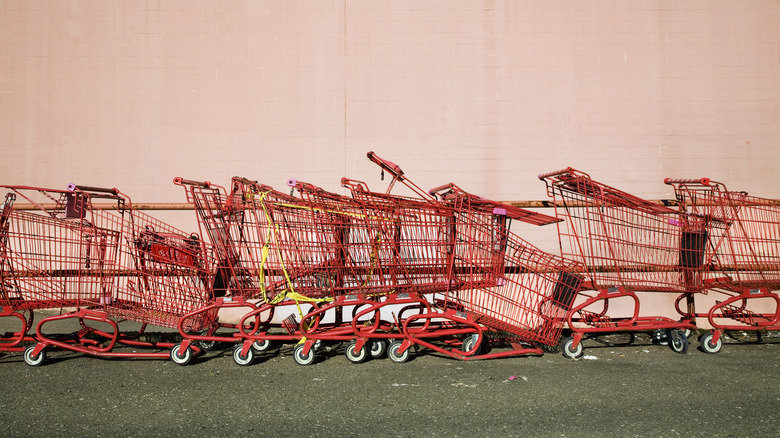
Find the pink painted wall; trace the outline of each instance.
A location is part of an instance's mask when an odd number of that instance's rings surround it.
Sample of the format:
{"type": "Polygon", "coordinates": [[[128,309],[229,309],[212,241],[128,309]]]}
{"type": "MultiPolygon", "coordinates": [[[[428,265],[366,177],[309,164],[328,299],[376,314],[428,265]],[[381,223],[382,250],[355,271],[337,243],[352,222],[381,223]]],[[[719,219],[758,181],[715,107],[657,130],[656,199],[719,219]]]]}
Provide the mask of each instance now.
{"type": "MultiPolygon", "coordinates": [[[[118,187],[140,202],[184,202],[181,191],[170,182],[174,176],[225,183],[236,174],[281,187],[290,176],[336,190],[341,175],[362,179],[379,188],[378,170],[364,158],[369,149],[397,162],[425,189],[452,180],[470,191],[501,200],[545,199],[544,186],[534,176],[571,165],[591,173],[595,178],[650,199],[672,196],[662,178],[708,176],[760,196],[780,198],[780,45],[780,4],[775,0],[548,1],[444,0],[195,1],[191,0],[0,0],[0,172],[2,183],[62,187],[69,182],[118,187]]],[[[529,240],[554,248],[555,231],[548,228],[529,240]]],[[[189,228],[195,215],[180,219],[189,228]]]]}

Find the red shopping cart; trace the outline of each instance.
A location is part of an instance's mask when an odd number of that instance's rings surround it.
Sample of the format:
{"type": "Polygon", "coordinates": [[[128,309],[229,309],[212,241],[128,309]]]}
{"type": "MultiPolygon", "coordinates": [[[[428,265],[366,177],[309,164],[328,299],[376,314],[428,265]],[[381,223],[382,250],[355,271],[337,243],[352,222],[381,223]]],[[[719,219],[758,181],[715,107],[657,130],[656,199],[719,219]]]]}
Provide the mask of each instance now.
{"type": "Polygon", "coordinates": [[[473,315],[476,320],[486,326],[514,334],[527,341],[550,346],[558,344],[566,316],[582,283],[584,267],[577,262],[544,252],[509,231],[510,221],[521,220],[538,225],[554,223],[559,220],[491,201],[466,192],[452,183],[441,197],[455,209],[455,243],[454,280],[465,285],[447,296],[448,300],[473,315]]]}
{"type": "Polygon", "coordinates": [[[673,186],[681,210],[694,217],[729,224],[723,242],[717,247],[710,274],[705,280],[709,290],[717,295],[714,305],[706,312],[697,313],[692,308],[688,310],[692,317],[706,317],[714,331],[703,334],[700,340],[701,350],[708,353],[718,353],[722,347],[722,334],[726,331],[754,331],[760,341],[762,332],[780,329],[780,298],[776,292],[780,287],[780,202],[749,195],[745,192],[730,191],[722,184],[705,178],[695,179],[676,179],[666,178],[665,183],[673,186]],[[773,308],[774,312],[765,310],[773,308]]]}
{"type": "Polygon", "coordinates": [[[113,278],[108,273],[115,266],[118,235],[112,232],[102,233],[92,226],[81,223],[74,208],[76,199],[72,193],[64,190],[22,186],[2,186],[6,191],[0,222],[0,302],[2,309],[0,316],[17,318],[21,324],[19,331],[3,335],[1,349],[7,351],[24,351],[23,342],[35,341],[33,337],[27,335],[34,322],[34,311],[41,309],[59,309],[77,306],[81,299],[90,298],[97,299],[110,288],[113,278]],[[26,205],[18,205],[17,200],[26,201],[26,205]]]}
{"type": "MultiPolygon", "coordinates": [[[[148,324],[175,329],[180,315],[210,299],[210,261],[207,249],[197,236],[186,234],[133,208],[130,199],[118,190],[71,185],[66,194],[65,215],[60,214],[60,203],[52,211],[40,209],[51,225],[34,238],[45,257],[26,257],[25,261],[35,265],[36,276],[29,283],[48,288],[53,282],[65,282],[70,299],[68,312],[43,318],[36,326],[36,344],[25,350],[25,361],[30,365],[40,365],[46,360],[45,348],[54,347],[102,357],[165,358],[178,355],[171,343],[149,341],[140,339],[148,324]],[[77,320],[81,327],[75,340],[44,333],[46,325],[62,320],[77,320]],[[119,321],[131,321],[141,324],[136,333],[124,333],[119,326],[119,321]],[[119,351],[114,348],[121,345],[162,349],[167,351],[119,351]],[[114,206],[95,206],[94,200],[110,201],[114,206]]],[[[197,331],[209,326],[208,317],[191,324],[187,329],[197,331]]]]}
{"type": "Polygon", "coordinates": [[[709,229],[716,225],[711,221],[702,221],[665,206],[653,203],[594,180],[587,174],[571,168],[538,176],[545,182],[549,196],[555,200],[555,214],[567,220],[558,226],[562,255],[582,262],[587,267],[586,289],[595,290],[596,294],[580,293],[583,299],[573,307],[566,320],[574,335],[564,341],[563,352],[566,357],[577,358],[583,355],[582,339],[585,334],[592,335],[614,332],[652,331],[656,339],[667,339],[671,347],[678,353],[687,353],[688,341],[685,331],[695,329],[694,323],[686,318],[679,321],[665,316],[640,316],[640,300],[636,292],[692,294],[704,290],[703,279],[714,253],[708,243],[718,244],[707,237],[712,235],[709,229]],[[609,303],[619,299],[633,303],[633,313],[626,317],[609,315],[609,303]]]}

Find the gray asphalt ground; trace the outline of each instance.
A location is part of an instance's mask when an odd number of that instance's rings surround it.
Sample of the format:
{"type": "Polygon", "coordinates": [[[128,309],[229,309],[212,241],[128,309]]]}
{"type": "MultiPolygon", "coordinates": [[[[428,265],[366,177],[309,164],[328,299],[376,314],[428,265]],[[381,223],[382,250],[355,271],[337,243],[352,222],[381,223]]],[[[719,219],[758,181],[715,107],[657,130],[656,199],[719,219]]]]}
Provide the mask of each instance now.
{"type": "MultiPolygon", "coordinates": [[[[521,357],[464,362],[422,350],[413,354],[410,362],[399,364],[385,358],[350,364],[339,345],[320,351],[318,361],[308,367],[295,364],[291,345],[281,345],[259,355],[253,364],[242,368],[231,360],[232,345],[222,344],[184,367],[167,360],[139,359],[133,360],[101,359],[63,351],[51,351],[45,364],[34,368],[25,364],[21,353],[0,354],[0,373],[4,388],[0,408],[0,436],[112,437],[205,436],[250,437],[484,437],[535,436],[568,437],[639,436],[780,437],[780,336],[771,333],[759,344],[729,338],[719,354],[709,355],[696,350],[695,338],[688,353],[681,355],[664,346],[653,345],[645,334],[626,347],[588,340],[583,361],[572,361],[555,352],[538,357],[521,357]]],[[[613,343],[625,338],[611,337],[613,343]]]]}

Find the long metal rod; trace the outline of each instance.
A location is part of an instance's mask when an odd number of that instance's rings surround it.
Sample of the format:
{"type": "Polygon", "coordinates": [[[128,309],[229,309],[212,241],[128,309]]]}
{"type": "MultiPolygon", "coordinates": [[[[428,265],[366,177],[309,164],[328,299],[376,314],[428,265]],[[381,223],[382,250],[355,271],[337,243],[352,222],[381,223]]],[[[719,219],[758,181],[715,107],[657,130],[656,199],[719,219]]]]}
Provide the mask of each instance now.
{"type": "MultiPolygon", "coordinates": [[[[133,208],[137,210],[167,210],[171,211],[180,210],[194,210],[193,204],[185,203],[154,203],[140,204],[134,203],[133,208]]],[[[544,200],[530,200],[528,201],[504,201],[504,203],[521,208],[555,208],[555,202],[544,200]]],[[[15,210],[36,210],[40,208],[28,203],[15,203],[12,208],[15,210]]],[[[652,203],[664,206],[677,206],[680,204],[675,200],[648,200],[652,203]]],[[[107,210],[117,210],[116,204],[93,204],[92,207],[96,209],[107,210]]],[[[47,210],[56,208],[55,203],[42,203],[40,206],[47,210]]],[[[780,200],[769,200],[770,204],[780,206],[780,200]]],[[[570,207],[587,206],[587,204],[577,205],[570,202],[566,205],[570,207]]],[[[563,203],[559,203],[558,206],[563,206],[563,203]]]]}

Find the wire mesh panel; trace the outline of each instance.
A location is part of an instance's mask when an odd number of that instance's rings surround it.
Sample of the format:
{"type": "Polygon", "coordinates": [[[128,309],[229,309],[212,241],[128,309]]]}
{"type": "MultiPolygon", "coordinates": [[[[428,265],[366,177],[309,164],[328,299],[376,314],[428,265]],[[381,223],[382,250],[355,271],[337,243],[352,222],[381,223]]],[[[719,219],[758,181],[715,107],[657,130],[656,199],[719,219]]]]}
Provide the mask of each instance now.
{"type": "Polygon", "coordinates": [[[561,202],[556,207],[556,213],[568,220],[559,227],[563,256],[580,260],[587,268],[592,288],[623,287],[632,291],[697,292],[704,288],[702,274],[714,256],[722,234],[716,240],[710,235],[714,222],[694,216],[685,215],[674,209],[653,203],[593,180],[586,174],[570,168],[563,171],[540,176],[547,184],[549,196],[561,202]]]}
{"type": "MultiPolygon", "coordinates": [[[[187,234],[142,212],[136,210],[130,212],[126,224],[125,243],[122,247],[125,262],[133,275],[129,275],[120,285],[114,300],[105,307],[110,316],[177,329],[179,320],[186,314],[202,307],[213,300],[213,262],[209,249],[197,234],[187,234]]],[[[188,320],[187,330],[197,331],[206,329],[216,318],[216,313],[211,313],[197,320],[188,320]]]]}
{"type": "MultiPolygon", "coordinates": [[[[424,200],[371,192],[364,183],[344,178],[341,184],[350,189],[352,196],[350,207],[355,213],[351,221],[352,227],[349,239],[349,263],[360,276],[354,283],[367,292],[402,293],[406,292],[429,293],[446,291],[454,286],[451,281],[452,267],[453,211],[445,206],[424,200]]],[[[321,194],[317,202],[327,202],[321,194]]]]}
{"type": "Polygon", "coordinates": [[[566,314],[571,308],[582,281],[581,272],[584,268],[577,263],[542,251],[508,230],[513,219],[524,219],[526,215],[524,210],[488,201],[468,193],[451,184],[451,189],[442,198],[454,211],[454,238],[453,283],[460,285],[447,297],[483,324],[521,336],[527,340],[548,345],[557,344],[566,314]]]}
{"type": "Polygon", "coordinates": [[[730,228],[716,266],[731,278],[730,282],[720,284],[721,287],[746,288],[763,288],[772,292],[780,289],[780,204],[776,201],[748,195],[742,193],[726,192],[728,204],[736,213],[736,221],[730,228]]]}
{"type": "Polygon", "coordinates": [[[83,200],[76,194],[63,190],[15,186],[2,186],[7,190],[0,220],[0,304],[17,309],[33,309],[87,306],[104,301],[114,293],[117,278],[121,229],[118,222],[96,216],[90,211],[79,209],[83,200]],[[14,203],[19,197],[36,208],[26,211],[13,209],[14,203]]]}
{"type": "Polygon", "coordinates": [[[722,184],[705,178],[697,179],[674,179],[668,178],[664,181],[674,187],[681,210],[704,221],[715,221],[728,224],[723,241],[717,249],[717,254],[711,265],[711,273],[705,281],[712,290],[718,293],[718,299],[707,313],[695,313],[695,316],[706,316],[716,332],[704,336],[701,341],[704,352],[714,353],[720,350],[720,330],[752,330],[777,329],[780,318],[780,297],[774,292],[780,289],[780,202],[749,195],[745,192],[730,191],[722,184]],[[769,311],[771,306],[752,306],[748,304],[774,303],[774,312],[769,311]]]}

